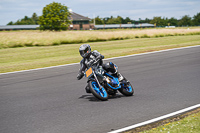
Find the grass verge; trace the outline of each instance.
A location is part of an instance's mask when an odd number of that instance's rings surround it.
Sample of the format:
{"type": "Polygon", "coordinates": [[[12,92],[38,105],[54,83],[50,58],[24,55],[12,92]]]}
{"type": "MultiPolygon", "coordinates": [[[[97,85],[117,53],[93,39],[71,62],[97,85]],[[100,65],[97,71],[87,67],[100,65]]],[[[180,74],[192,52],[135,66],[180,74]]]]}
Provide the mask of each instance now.
{"type": "Polygon", "coordinates": [[[106,30],[84,31],[64,31],[60,32],[40,31],[4,31],[0,32],[0,49],[8,48],[25,47],[47,46],[55,46],[67,44],[76,44],[94,42],[112,41],[115,40],[124,40],[138,38],[154,38],[171,36],[175,36],[196,35],[200,35],[200,27],[195,27],[197,28],[187,28],[189,29],[183,28],[168,29],[164,28],[156,29],[157,28],[149,29],[130,29],[106,30]]]}
{"type": "MultiPolygon", "coordinates": [[[[15,71],[32,69],[46,67],[66,64],[79,62],[81,59],[78,50],[81,44],[71,44],[67,45],[54,46],[44,47],[26,47],[18,48],[0,49],[0,73],[10,72],[15,71]]],[[[159,38],[140,38],[136,39],[121,40],[105,42],[98,42],[90,43],[92,50],[97,50],[107,58],[135,54],[140,53],[160,50],[174,48],[190,46],[200,45],[200,35],[189,35],[187,36],[171,36],[159,38]]]]}
{"type": "Polygon", "coordinates": [[[200,108],[197,109],[178,116],[164,120],[159,122],[153,123],[149,125],[143,127],[139,127],[131,131],[125,132],[126,133],[161,133],[195,133],[199,133],[200,129],[200,108]]]}

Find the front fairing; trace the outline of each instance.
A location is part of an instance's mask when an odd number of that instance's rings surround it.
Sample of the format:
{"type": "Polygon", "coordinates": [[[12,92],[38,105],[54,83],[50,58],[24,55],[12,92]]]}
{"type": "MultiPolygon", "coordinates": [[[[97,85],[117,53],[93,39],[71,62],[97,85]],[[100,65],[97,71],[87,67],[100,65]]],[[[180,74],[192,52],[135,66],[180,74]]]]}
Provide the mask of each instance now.
{"type": "Polygon", "coordinates": [[[94,81],[98,80],[100,84],[105,83],[108,85],[106,86],[112,89],[116,90],[121,88],[120,81],[119,83],[118,77],[111,76],[109,73],[105,72],[105,70],[101,67],[103,66],[98,66],[100,67],[91,67],[86,70],[85,75],[88,78],[88,82],[92,80],[93,81],[94,81]],[[109,81],[111,82],[106,82],[108,81],[104,79],[107,78],[108,76],[110,80],[109,81]],[[97,79],[95,79],[94,74],[96,75],[97,79]]]}
{"type": "Polygon", "coordinates": [[[107,81],[107,85],[112,89],[116,90],[121,88],[120,82],[119,82],[118,78],[110,75],[111,74],[106,73],[104,74],[110,78],[110,82],[108,83],[107,81]]]}

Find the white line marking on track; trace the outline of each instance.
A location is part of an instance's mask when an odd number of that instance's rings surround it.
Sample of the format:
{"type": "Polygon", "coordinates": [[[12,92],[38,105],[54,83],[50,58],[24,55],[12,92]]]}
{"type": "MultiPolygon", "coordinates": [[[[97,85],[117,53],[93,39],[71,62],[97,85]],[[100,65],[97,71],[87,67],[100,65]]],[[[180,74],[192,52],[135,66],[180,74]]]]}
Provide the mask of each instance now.
{"type": "Polygon", "coordinates": [[[169,118],[176,115],[181,114],[188,111],[195,109],[200,107],[200,104],[199,104],[192,106],[178,111],[168,114],[167,114],[163,116],[158,117],[147,121],[143,122],[130,126],[124,128],[109,132],[107,133],[118,133],[127,131],[132,129],[146,125],[151,123],[159,121],[164,119],[169,118]]]}
{"type": "MultiPolygon", "coordinates": [[[[130,55],[124,56],[115,57],[111,58],[103,59],[106,60],[110,60],[123,58],[136,56],[143,55],[151,54],[156,53],[171,51],[176,50],[186,49],[189,48],[200,47],[200,45],[196,45],[198,46],[192,46],[186,47],[176,48],[163,50],[150,52],[143,53],[130,55]]],[[[40,70],[48,69],[53,68],[68,66],[80,64],[78,63],[71,63],[73,64],[68,64],[55,66],[40,68],[27,70],[17,71],[4,73],[0,73],[0,75],[12,74],[17,73],[26,72],[40,70]]]]}

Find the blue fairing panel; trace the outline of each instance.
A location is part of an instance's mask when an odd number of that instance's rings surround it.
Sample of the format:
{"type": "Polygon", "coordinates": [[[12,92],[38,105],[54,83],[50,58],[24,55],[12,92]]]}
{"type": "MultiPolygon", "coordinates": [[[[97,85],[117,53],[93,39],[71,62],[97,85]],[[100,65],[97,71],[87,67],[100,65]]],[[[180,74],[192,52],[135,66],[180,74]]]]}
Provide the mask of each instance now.
{"type": "Polygon", "coordinates": [[[114,77],[107,73],[105,73],[105,74],[114,80],[114,84],[117,84],[119,86],[117,87],[116,88],[111,86],[111,85],[107,83],[108,86],[113,89],[116,90],[121,88],[121,86],[119,82],[118,78],[114,77]]]}

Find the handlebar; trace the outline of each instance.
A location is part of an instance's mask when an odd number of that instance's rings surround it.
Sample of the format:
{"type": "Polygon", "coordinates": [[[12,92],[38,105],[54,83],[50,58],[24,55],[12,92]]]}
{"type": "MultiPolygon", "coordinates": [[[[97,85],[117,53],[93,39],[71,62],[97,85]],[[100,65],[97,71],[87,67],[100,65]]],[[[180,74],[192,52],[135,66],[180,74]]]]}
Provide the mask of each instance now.
{"type": "Polygon", "coordinates": [[[92,67],[94,64],[97,64],[97,67],[100,65],[96,63],[98,63],[99,62],[101,58],[97,58],[91,65],[92,67]]]}
{"type": "Polygon", "coordinates": [[[91,65],[93,65],[98,63],[100,59],[98,59],[91,65]]]}

